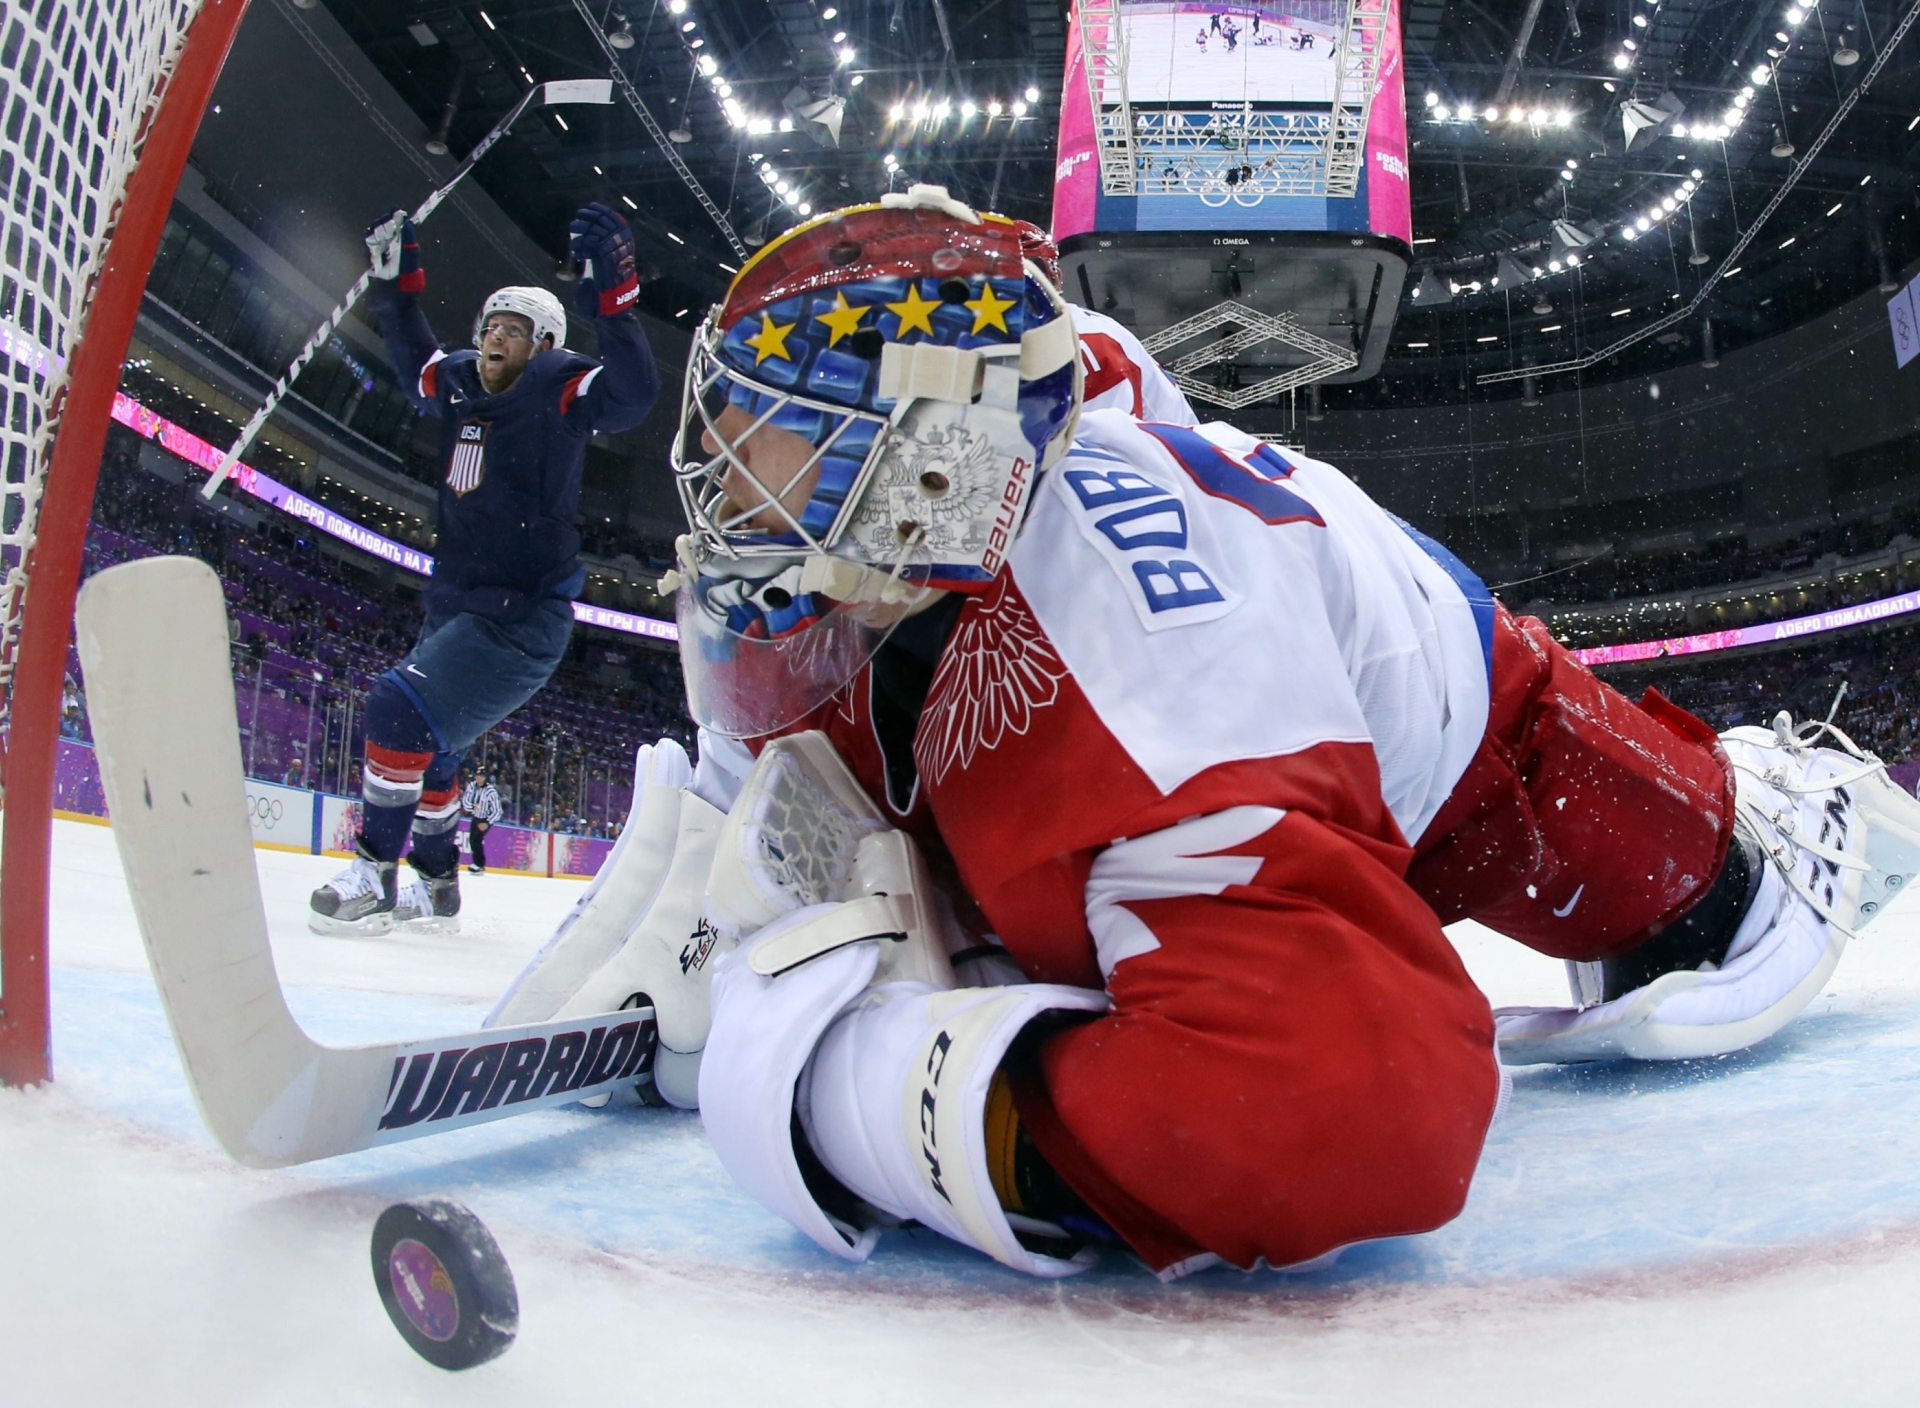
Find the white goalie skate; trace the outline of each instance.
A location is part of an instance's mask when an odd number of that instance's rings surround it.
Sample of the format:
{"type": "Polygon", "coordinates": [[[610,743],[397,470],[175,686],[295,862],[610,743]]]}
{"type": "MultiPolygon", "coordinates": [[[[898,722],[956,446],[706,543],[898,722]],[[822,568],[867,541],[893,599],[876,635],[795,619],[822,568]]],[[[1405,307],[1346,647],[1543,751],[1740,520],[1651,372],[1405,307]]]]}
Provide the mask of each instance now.
{"type": "Polygon", "coordinates": [[[1736,840],[1748,843],[1766,860],[1755,877],[1750,903],[1721,963],[1668,973],[1630,992],[1606,997],[1599,964],[1569,963],[1575,1008],[1515,1008],[1496,1011],[1501,1060],[1510,1065],[1614,1059],[1682,1059],[1742,1050],[1774,1034],[1809,1004],[1829,979],[1849,938],[1883,912],[1888,902],[1920,872],[1920,803],[1888,778],[1885,765],[1826,722],[1794,725],[1783,711],[1770,729],[1743,726],[1720,735],[1736,776],[1736,840]]]}

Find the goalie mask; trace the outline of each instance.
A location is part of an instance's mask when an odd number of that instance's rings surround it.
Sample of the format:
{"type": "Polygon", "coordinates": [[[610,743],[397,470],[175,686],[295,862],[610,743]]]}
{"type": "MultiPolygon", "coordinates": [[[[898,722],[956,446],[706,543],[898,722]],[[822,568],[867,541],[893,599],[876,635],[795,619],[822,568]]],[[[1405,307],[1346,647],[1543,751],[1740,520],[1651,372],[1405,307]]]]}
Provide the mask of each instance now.
{"type": "Polygon", "coordinates": [[[800,719],[845,685],[929,590],[982,591],[1004,566],[1039,475],[1067,450],[1078,415],[1082,374],[1072,322],[1058,290],[1026,253],[1021,222],[976,213],[930,186],[804,223],[750,261],[695,335],[672,464],[691,531],[681,539],[678,612],[690,707],[702,726],[737,737],[764,736],[800,719]]]}

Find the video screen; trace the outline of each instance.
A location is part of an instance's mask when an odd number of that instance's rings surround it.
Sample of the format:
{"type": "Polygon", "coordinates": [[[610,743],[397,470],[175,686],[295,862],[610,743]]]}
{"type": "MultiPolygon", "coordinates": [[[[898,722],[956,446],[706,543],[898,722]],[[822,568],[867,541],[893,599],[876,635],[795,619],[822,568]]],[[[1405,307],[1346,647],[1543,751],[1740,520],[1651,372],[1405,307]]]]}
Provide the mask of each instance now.
{"type": "Polygon", "coordinates": [[[1123,5],[1121,12],[1128,45],[1127,98],[1135,105],[1214,103],[1226,101],[1294,106],[1332,102],[1338,34],[1331,12],[1324,22],[1299,12],[1316,7],[1293,0],[1270,4],[1210,4],[1184,0],[1147,0],[1123,5]]]}

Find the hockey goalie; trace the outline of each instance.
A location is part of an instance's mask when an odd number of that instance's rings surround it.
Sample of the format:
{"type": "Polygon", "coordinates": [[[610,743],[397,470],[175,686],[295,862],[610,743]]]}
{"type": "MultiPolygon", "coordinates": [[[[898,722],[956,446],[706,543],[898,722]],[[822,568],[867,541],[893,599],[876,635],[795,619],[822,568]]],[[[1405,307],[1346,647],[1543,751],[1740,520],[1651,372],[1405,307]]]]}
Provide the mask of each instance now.
{"type": "Polygon", "coordinates": [[[698,768],[671,742],[645,751],[633,820],[595,888],[502,1000],[493,1020],[530,1023],[646,998],[659,1017],[658,1092],[700,1111],[721,1160],[746,1191],[839,1257],[866,1257],[883,1228],[913,1220],[1036,1276],[1071,1273],[1101,1244],[1125,1245],[1165,1278],[1210,1264],[1301,1265],[1361,1240],[1432,1230],[1460,1213],[1510,1064],[1717,1054],[1765,1040],[1817,994],[1850,937],[1920,865],[1920,811],[1873,759],[1823,727],[1713,731],[1652,691],[1636,705],[1592,677],[1533,620],[1510,615],[1455,556],[1379,508],[1336,469],[1232,430],[1143,418],[1137,377],[1111,410],[1083,405],[1091,355],[1026,228],[923,187],[801,225],[749,262],[694,341],[675,468],[691,531],[681,540],[676,600],[690,705],[704,733],[698,768]],[[1574,1000],[1567,1008],[1490,1012],[1441,929],[1468,916],[1569,966],[1574,1000]]]}

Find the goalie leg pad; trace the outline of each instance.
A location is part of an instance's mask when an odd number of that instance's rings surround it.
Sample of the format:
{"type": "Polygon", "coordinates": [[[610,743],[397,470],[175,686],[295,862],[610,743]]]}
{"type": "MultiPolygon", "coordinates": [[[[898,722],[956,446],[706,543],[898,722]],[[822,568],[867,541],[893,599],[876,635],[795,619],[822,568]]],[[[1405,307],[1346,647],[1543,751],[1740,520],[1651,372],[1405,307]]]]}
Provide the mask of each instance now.
{"type": "Polygon", "coordinates": [[[656,1011],[660,1039],[654,1074],[661,1096],[684,1109],[695,1106],[699,1057],[707,1041],[710,962],[729,945],[703,921],[703,898],[723,815],[689,789],[693,770],[678,742],[666,739],[638,751],[634,806],[612,855],[570,913],[498,1001],[485,1024],[514,1025],[615,1010],[639,993],[656,1011]]]}

